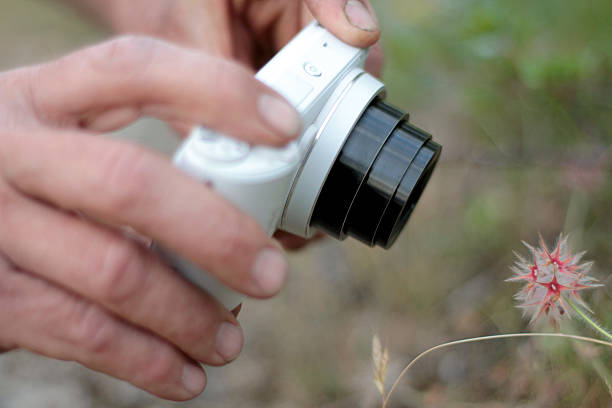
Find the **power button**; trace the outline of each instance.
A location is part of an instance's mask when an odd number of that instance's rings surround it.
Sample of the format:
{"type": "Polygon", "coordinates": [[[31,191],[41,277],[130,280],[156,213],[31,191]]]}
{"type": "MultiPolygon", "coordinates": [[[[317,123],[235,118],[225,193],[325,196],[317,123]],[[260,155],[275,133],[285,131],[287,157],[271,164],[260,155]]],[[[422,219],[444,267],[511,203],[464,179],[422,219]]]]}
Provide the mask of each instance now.
{"type": "Polygon", "coordinates": [[[322,71],[315,65],[309,62],[305,62],[303,66],[304,71],[309,75],[315,77],[319,77],[322,75],[322,71]]]}

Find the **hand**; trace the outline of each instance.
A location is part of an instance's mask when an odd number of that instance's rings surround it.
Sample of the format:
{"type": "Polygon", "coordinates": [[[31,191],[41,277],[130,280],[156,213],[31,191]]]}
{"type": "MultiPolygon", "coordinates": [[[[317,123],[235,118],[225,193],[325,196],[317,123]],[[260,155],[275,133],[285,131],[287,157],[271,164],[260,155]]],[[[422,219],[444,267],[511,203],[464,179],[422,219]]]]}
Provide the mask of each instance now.
{"type": "Polygon", "coordinates": [[[219,366],[233,360],[241,350],[244,337],[234,315],[209,296],[184,280],[123,229],[127,225],[198,264],[233,288],[252,297],[270,297],[282,287],[288,267],[277,244],[254,222],[216,194],[173,167],[166,158],[127,142],[105,138],[97,134],[119,128],[146,114],[174,123],[187,124],[202,123],[252,142],[281,145],[299,133],[299,116],[276,93],[254,79],[248,70],[233,62],[146,38],[126,37],[84,50],[52,63],[0,74],[0,259],[0,349],[24,348],[54,358],[71,360],[129,382],[164,399],[185,400],[198,395],[205,386],[205,376],[198,362],[219,366]]]}
{"type": "Polygon", "coordinates": [[[69,0],[74,3],[86,7],[116,32],[142,33],[155,36],[222,56],[234,58],[253,68],[261,66],[279,50],[305,25],[315,17],[320,23],[345,42],[360,47],[374,46],[367,67],[372,74],[379,75],[382,63],[382,54],[377,43],[380,33],[374,10],[368,0],[158,0],[69,0]]]}
{"type": "MultiPolygon", "coordinates": [[[[305,25],[315,17],[328,29],[344,41],[359,47],[372,46],[365,68],[371,73],[379,77],[382,69],[383,55],[378,40],[380,33],[374,10],[368,0],[280,0],[253,1],[249,0],[136,0],[128,2],[121,0],[69,0],[87,8],[116,32],[142,33],[155,36],[221,56],[234,58],[252,68],[260,67],[279,50],[305,25]]],[[[274,236],[288,250],[300,249],[315,240],[307,240],[279,230],[274,236]]],[[[321,239],[320,233],[315,239],[321,239]]],[[[187,132],[185,128],[178,129],[187,132]]]]}

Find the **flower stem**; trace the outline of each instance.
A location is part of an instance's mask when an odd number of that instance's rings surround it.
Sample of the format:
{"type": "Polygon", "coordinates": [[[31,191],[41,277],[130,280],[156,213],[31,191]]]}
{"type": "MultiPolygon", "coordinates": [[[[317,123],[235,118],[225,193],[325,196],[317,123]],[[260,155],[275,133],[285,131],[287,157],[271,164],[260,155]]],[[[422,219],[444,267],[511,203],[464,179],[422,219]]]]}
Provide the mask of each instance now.
{"type": "Polygon", "coordinates": [[[580,317],[596,331],[598,332],[608,339],[612,340],[612,335],[607,330],[602,327],[585,312],[578,306],[572,302],[569,298],[565,298],[565,300],[580,317]]]}
{"type": "MultiPolygon", "coordinates": [[[[612,347],[612,342],[586,337],[561,333],[514,333],[510,334],[495,335],[471,338],[453,341],[438,345],[428,349],[416,356],[402,371],[396,379],[383,401],[382,408],[386,407],[393,392],[398,385],[401,379],[414,364],[423,357],[432,352],[441,349],[461,344],[484,341],[522,337],[560,337],[603,345],[610,347],[612,347]]],[[[602,329],[608,337],[611,336],[602,329]]]]}

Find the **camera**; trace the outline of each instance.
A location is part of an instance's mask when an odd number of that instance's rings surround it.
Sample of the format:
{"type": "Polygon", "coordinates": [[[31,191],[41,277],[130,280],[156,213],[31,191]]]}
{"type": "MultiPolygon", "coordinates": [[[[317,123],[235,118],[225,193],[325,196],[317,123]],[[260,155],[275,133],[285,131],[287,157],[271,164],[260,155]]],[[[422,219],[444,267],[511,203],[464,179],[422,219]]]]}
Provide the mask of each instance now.
{"type": "MultiPolygon", "coordinates": [[[[370,246],[390,248],[405,225],[428,181],[440,156],[441,148],[426,132],[410,124],[406,113],[386,103],[384,84],[363,70],[368,50],[352,47],[342,42],[314,21],[305,28],[256,74],[256,78],[283,95],[300,113],[304,126],[301,137],[282,148],[254,146],[202,127],[196,128],[177,150],[173,160],[175,165],[197,179],[207,184],[257,221],[271,234],[280,229],[302,237],[311,237],[318,229],[340,240],[351,236],[370,246]]],[[[214,296],[230,309],[239,304],[244,296],[233,291],[182,257],[158,247],[165,260],[185,277],[214,296]]]]}

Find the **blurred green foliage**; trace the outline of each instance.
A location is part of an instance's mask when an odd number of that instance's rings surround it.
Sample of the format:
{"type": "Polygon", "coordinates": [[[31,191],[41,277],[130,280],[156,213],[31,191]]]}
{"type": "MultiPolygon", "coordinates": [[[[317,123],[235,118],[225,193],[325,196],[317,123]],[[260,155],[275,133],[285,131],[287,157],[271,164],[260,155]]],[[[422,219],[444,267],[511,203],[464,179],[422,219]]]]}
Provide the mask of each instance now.
{"type": "Polygon", "coordinates": [[[553,149],[585,143],[598,144],[609,142],[612,119],[609,114],[611,85],[610,76],[612,49],[610,22],[612,4],[608,1],[563,2],[556,0],[528,1],[470,0],[458,1],[448,0],[381,2],[379,8],[385,17],[386,44],[389,56],[388,79],[407,101],[417,99],[439,104],[439,95],[450,94],[450,103],[459,105],[477,132],[475,142],[480,139],[496,142],[507,152],[523,152],[534,148],[531,135],[537,134],[538,143],[547,142],[553,149]]]}

